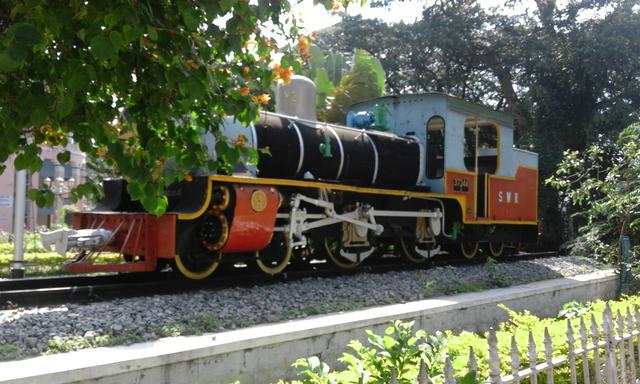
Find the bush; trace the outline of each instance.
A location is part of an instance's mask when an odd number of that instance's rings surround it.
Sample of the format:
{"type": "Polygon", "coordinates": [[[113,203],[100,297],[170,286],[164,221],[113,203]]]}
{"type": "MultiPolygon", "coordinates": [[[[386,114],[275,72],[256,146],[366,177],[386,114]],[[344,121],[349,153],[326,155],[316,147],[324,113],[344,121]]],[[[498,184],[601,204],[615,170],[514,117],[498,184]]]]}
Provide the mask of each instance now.
{"type": "Polygon", "coordinates": [[[445,346],[445,340],[443,334],[439,332],[434,336],[422,331],[413,332],[413,322],[394,321],[391,326],[386,329],[383,337],[367,330],[368,345],[363,344],[357,340],[353,340],[347,345],[355,354],[346,353],[338,360],[347,365],[345,370],[332,372],[328,365],[315,356],[303,359],[298,359],[292,366],[302,368],[300,375],[304,377],[302,384],[358,383],[362,377],[366,383],[384,384],[389,383],[393,374],[400,383],[414,383],[420,368],[420,361],[424,361],[428,376],[434,378],[441,375],[440,368],[443,362],[445,346]]]}
{"type": "MultiPolygon", "coordinates": [[[[382,337],[367,330],[368,346],[353,339],[348,345],[356,354],[345,353],[339,360],[347,365],[347,369],[340,371],[331,371],[330,366],[315,357],[297,360],[293,366],[304,369],[299,373],[304,378],[301,382],[305,384],[355,383],[363,376],[365,383],[389,383],[392,368],[396,371],[399,383],[414,383],[418,375],[420,358],[425,361],[432,382],[440,380],[444,367],[444,355],[449,356],[459,383],[485,382],[489,377],[487,333],[480,334],[464,331],[458,334],[448,331],[443,335],[440,331],[433,337],[420,330],[413,332],[413,322],[394,321],[382,337]],[[478,366],[478,376],[475,380],[467,371],[470,347],[473,348],[478,366]]],[[[544,361],[544,329],[548,329],[551,338],[554,357],[565,356],[569,350],[566,341],[567,322],[568,318],[575,335],[579,334],[580,315],[584,315],[585,325],[589,330],[591,315],[594,315],[597,325],[601,329],[602,315],[605,309],[606,301],[598,301],[585,305],[574,302],[567,303],[556,318],[540,318],[527,311],[516,312],[503,305],[498,306],[509,314],[509,319],[500,325],[496,333],[503,376],[511,371],[511,337],[514,336],[520,353],[521,370],[530,366],[527,355],[530,330],[533,335],[538,355],[538,362],[544,361]]],[[[609,302],[614,317],[619,310],[624,316],[627,308],[633,308],[640,305],[640,296],[633,296],[609,302]]],[[[557,382],[570,382],[570,374],[568,365],[554,369],[554,376],[557,382]]],[[[582,377],[582,364],[576,364],[578,378],[582,377]]],[[[538,377],[538,382],[545,383],[546,379],[543,374],[538,377]]]]}

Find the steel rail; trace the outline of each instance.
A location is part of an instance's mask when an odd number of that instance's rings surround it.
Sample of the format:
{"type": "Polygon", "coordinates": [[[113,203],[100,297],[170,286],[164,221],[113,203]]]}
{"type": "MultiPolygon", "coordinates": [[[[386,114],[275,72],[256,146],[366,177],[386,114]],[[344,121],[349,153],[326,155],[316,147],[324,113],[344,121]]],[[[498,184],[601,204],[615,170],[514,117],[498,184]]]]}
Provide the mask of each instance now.
{"type": "MultiPolygon", "coordinates": [[[[248,287],[258,285],[278,284],[284,281],[294,281],[310,277],[332,277],[365,273],[384,273],[388,272],[431,268],[448,265],[454,266],[484,263],[486,259],[482,257],[470,260],[461,257],[453,259],[447,254],[437,256],[423,264],[418,265],[407,263],[404,259],[397,257],[387,257],[377,258],[355,270],[340,270],[333,268],[329,262],[311,263],[304,264],[298,263],[292,265],[284,272],[275,276],[270,276],[260,272],[243,268],[234,268],[230,272],[202,280],[191,280],[179,277],[174,273],[167,272],[159,273],[139,273],[87,276],[32,278],[16,280],[0,280],[0,309],[27,306],[40,306],[67,303],[83,303],[110,300],[118,298],[135,297],[180,293],[197,290],[216,290],[231,287],[248,287]]],[[[537,253],[523,253],[497,258],[498,262],[512,262],[556,256],[558,252],[539,252],[537,253]]]]}

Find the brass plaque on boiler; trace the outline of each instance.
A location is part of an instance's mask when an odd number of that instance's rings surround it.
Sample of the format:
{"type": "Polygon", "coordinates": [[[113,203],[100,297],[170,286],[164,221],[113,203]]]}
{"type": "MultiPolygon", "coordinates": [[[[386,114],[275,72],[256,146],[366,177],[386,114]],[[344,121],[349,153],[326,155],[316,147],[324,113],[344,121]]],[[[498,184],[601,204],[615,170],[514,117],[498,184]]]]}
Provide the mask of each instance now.
{"type": "Polygon", "coordinates": [[[251,196],[251,208],[256,212],[261,212],[265,210],[267,206],[267,196],[265,192],[261,190],[254,190],[251,196]]]}

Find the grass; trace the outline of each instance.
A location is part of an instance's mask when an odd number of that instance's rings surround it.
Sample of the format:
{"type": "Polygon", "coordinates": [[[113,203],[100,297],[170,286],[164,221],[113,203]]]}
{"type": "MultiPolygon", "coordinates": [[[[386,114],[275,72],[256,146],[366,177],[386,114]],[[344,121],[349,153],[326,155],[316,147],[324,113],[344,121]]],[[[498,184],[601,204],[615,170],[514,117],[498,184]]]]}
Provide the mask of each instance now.
{"type": "MultiPolygon", "coordinates": [[[[40,252],[27,248],[24,255],[25,267],[25,277],[31,277],[52,276],[69,274],[62,270],[62,263],[72,257],[70,252],[67,256],[62,256],[54,252],[40,252]]],[[[0,278],[8,278],[10,275],[10,262],[13,258],[13,244],[0,244],[0,278]],[[12,247],[7,251],[7,245],[12,247]]],[[[122,260],[120,254],[110,253],[103,253],[95,257],[95,262],[100,263],[117,262],[122,260]]]]}
{"type": "MultiPolygon", "coordinates": [[[[113,346],[128,345],[145,341],[145,337],[135,330],[126,330],[119,334],[115,334],[99,335],[92,338],[87,338],[80,336],[75,336],[63,338],[59,337],[54,337],[47,342],[47,346],[44,354],[54,354],[74,351],[82,349],[91,348],[113,346]]],[[[154,333],[159,337],[174,337],[184,335],[199,335],[208,332],[212,332],[220,329],[221,323],[216,314],[207,314],[192,319],[185,323],[180,323],[166,324],[160,327],[154,333]]],[[[16,359],[18,352],[15,344],[9,344],[0,346],[0,361],[16,359]]]]}
{"type": "MultiPolygon", "coordinates": [[[[47,342],[47,350],[43,353],[48,355],[73,351],[88,348],[105,347],[110,346],[129,345],[143,341],[142,336],[135,332],[131,331],[128,331],[118,335],[101,335],[91,339],[79,336],[75,336],[66,338],[55,337],[47,342]]],[[[5,357],[0,353],[0,361],[5,357]]]]}
{"type": "MultiPolygon", "coordinates": [[[[24,240],[25,277],[36,277],[66,275],[70,274],[62,271],[62,266],[65,261],[73,257],[74,253],[68,253],[64,257],[55,252],[47,251],[42,245],[40,241],[40,233],[26,233],[24,240]]],[[[0,278],[6,278],[10,277],[10,263],[13,258],[14,244],[9,241],[10,235],[0,231],[0,278]]],[[[118,262],[123,260],[119,254],[105,252],[95,257],[95,263],[101,263],[118,262]]]]}
{"type": "Polygon", "coordinates": [[[217,315],[212,313],[208,313],[191,319],[185,323],[178,323],[166,324],[160,327],[155,333],[161,337],[173,337],[187,335],[200,335],[209,332],[218,331],[222,325],[217,315]]]}
{"type": "Polygon", "coordinates": [[[504,265],[502,265],[492,258],[488,258],[483,267],[487,277],[480,280],[468,281],[458,281],[456,274],[456,268],[452,266],[447,266],[435,268],[437,279],[427,281],[424,286],[422,292],[424,298],[428,298],[441,295],[449,295],[472,292],[476,292],[488,289],[508,287],[512,285],[511,277],[509,276],[509,272],[504,265]]]}
{"type": "Polygon", "coordinates": [[[8,343],[0,345],[0,361],[9,360],[17,359],[19,354],[17,346],[13,343],[8,343]]]}

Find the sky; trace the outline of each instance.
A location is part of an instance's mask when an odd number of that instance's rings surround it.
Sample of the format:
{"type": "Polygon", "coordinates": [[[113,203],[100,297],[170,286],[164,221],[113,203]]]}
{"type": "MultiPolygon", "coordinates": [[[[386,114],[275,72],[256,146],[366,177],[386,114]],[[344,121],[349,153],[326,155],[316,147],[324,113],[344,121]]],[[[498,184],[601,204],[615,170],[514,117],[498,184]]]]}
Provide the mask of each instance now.
{"type": "MultiPolygon", "coordinates": [[[[348,11],[349,15],[361,15],[366,18],[377,18],[394,23],[402,21],[409,23],[416,21],[420,16],[425,3],[424,1],[412,1],[408,0],[401,3],[393,3],[389,9],[385,8],[371,8],[367,6],[361,7],[357,1],[349,6],[348,11]]],[[[324,6],[318,4],[314,6],[313,0],[305,0],[293,6],[293,12],[302,17],[304,28],[309,32],[325,28],[330,26],[339,22],[341,18],[337,13],[333,13],[325,10],[324,6]]]]}
{"type": "MultiPolygon", "coordinates": [[[[425,5],[433,2],[433,0],[406,0],[393,2],[389,8],[372,8],[367,5],[363,6],[359,6],[360,1],[354,1],[349,5],[348,12],[351,15],[361,15],[365,18],[376,18],[381,19],[389,23],[396,23],[402,21],[406,23],[412,23],[421,17],[422,11],[425,5]]],[[[307,33],[328,27],[339,22],[340,18],[339,14],[326,11],[322,5],[314,5],[312,0],[303,0],[293,6],[293,12],[303,20],[303,31],[307,33]]],[[[497,7],[501,7],[503,12],[508,13],[516,13],[521,14],[527,12],[531,12],[536,9],[535,0],[525,0],[517,4],[515,8],[504,8],[505,0],[477,0],[486,9],[497,7]]],[[[586,10],[578,19],[588,19],[596,17],[603,17],[607,12],[611,10],[611,7],[606,7],[598,11],[586,10]]],[[[566,0],[557,0],[557,6],[563,8],[568,1],[566,0]]]]}
{"type": "MultiPolygon", "coordinates": [[[[351,15],[361,15],[365,18],[378,18],[390,23],[396,23],[402,21],[406,23],[411,23],[420,18],[424,6],[430,2],[422,0],[407,0],[400,2],[393,2],[389,8],[372,8],[367,5],[363,6],[359,6],[359,1],[355,1],[349,5],[348,12],[351,15]]],[[[309,32],[328,27],[340,21],[340,16],[336,13],[329,12],[321,5],[314,5],[312,0],[302,0],[301,2],[293,6],[293,12],[303,18],[303,27],[309,32]]],[[[480,4],[485,8],[505,5],[503,0],[479,0],[480,4]]],[[[528,6],[521,6],[517,11],[524,11],[528,6]]],[[[529,7],[534,4],[532,1],[529,7]]]]}

